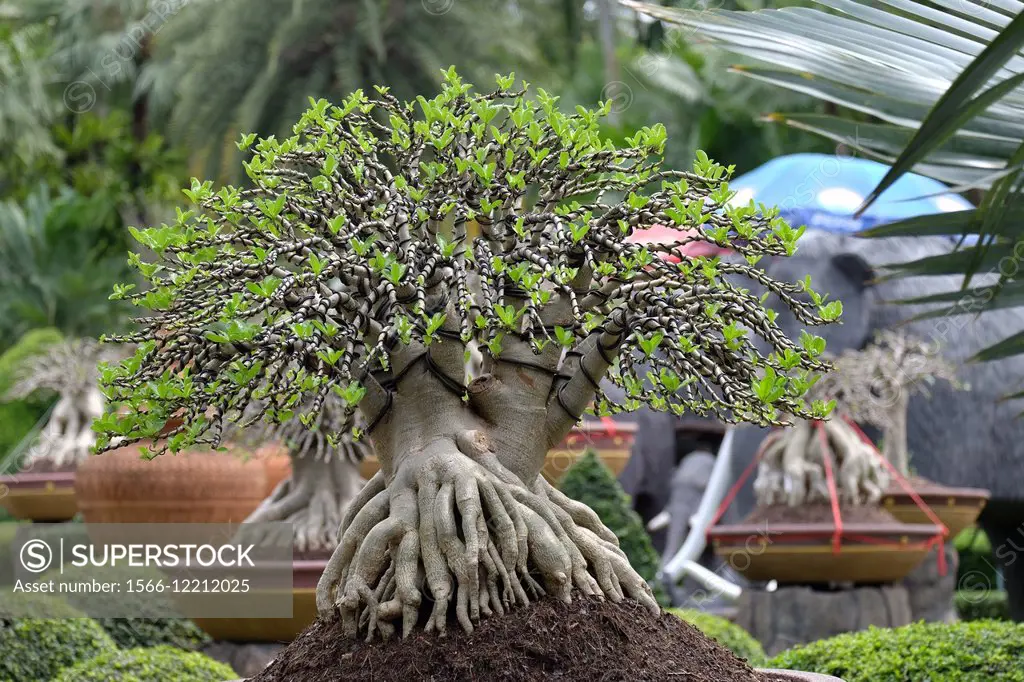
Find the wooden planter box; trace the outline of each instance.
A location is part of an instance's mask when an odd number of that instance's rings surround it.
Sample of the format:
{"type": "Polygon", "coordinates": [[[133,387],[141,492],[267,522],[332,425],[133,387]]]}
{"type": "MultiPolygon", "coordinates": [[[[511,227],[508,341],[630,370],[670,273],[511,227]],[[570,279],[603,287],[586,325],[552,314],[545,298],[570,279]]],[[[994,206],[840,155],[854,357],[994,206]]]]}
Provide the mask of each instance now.
{"type": "MultiPolygon", "coordinates": [[[[984,508],[990,496],[989,491],[973,488],[950,488],[940,491],[914,490],[920,498],[948,529],[950,539],[955,538],[960,532],[974,524],[984,508]]],[[[907,492],[897,486],[890,486],[882,500],[883,507],[900,521],[911,524],[930,523],[928,517],[907,492]]]]}
{"type": "Polygon", "coordinates": [[[78,511],[74,489],[76,476],[76,471],[46,473],[27,473],[4,476],[0,477],[0,502],[15,519],[43,522],[61,522],[71,520],[78,511]]]}
{"type": "Polygon", "coordinates": [[[878,524],[858,523],[844,524],[839,552],[835,551],[833,536],[835,526],[829,523],[764,523],[755,525],[722,525],[713,527],[708,534],[715,552],[750,581],[776,581],[783,584],[820,584],[838,582],[869,584],[897,582],[905,577],[925,559],[942,529],[930,524],[878,524]]]}

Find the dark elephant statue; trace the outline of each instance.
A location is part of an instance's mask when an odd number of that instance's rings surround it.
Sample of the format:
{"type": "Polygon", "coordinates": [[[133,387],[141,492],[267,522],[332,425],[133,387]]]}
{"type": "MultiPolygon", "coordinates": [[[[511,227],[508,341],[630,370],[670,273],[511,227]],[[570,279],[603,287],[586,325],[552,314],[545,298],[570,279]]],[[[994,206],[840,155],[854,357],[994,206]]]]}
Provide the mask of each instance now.
{"type": "MultiPolygon", "coordinates": [[[[993,545],[997,565],[1001,567],[1009,596],[1012,618],[1024,621],[1024,418],[1020,418],[1022,404],[1000,399],[1024,389],[1024,355],[988,363],[964,363],[977,351],[1024,330],[1024,309],[1004,309],[976,315],[985,295],[959,302],[964,313],[908,323],[906,331],[919,338],[941,344],[944,354],[958,367],[960,380],[968,385],[969,391],[960,391],[942,382],[929,388],[929,395],[914,396],[909,409],[908,438],[912,467],[919,475],[949,486],[987,488],[992,496],[980,520],[993,545]]],[[[843,323],[809,330],[825,338],[830,352],[862,348],[879,329],[892,328],[929,308],[890,303],[960,288],[962,278],[955,276],[918,277],[894,279],[877,278],[883,265],[911,261],[953,250],[953,240],[942,237],[870,240],[818,232],[805,234],[794,257],[766,259],[761,264],[776,280],[799,281],[810,274],[814,289],[844,303],[843,323]]],[[[735,477],[749,464],[766,430],[743,426],[736,434],[735,477]]],[[[750,480],[732,506],[729,519],[738,519],[750,512],[755,502],[750,480]]],[[[803,328],[776,300],[772,307],[779,311],[778,322],[791,339],[803,328]]],[[[971,287],[992,285],[1000,273],[986,272],[972,280],[971,287]]],[[[1021,265],[1016,261],[998,264],[1004,275],[1021,265]]]]}

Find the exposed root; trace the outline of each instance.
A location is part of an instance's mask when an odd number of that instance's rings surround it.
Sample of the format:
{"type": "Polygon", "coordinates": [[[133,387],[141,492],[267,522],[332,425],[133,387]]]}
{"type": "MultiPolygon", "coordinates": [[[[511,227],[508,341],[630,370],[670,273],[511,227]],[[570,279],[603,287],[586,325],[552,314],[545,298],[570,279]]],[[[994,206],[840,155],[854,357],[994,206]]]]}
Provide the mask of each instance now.
{"type": "MultiPolygon", "coordinates": [[[[358,495],[363,482],[354,464],[342,457],[319,460],[311,456],[292,456],[293,476],[279,484],[272,494],[245,520],[247,524],[275,522],[288,522],[292,531],[291,539],[295,553],[324,553],[333,551],[337,546],[340,528],[350,504],[358,495]]],[[[264,535],[276,532],[266,528],[264,535]]],[[[281,538],[272,538],[277,543],[281,538]]]]}
{"type": "Polygon", "coordinates": [[[878,503],[889,482],[889,475],[877,453],[862,441],[842,418],[820,423],[800,422],[791,429],[770,435],[762,445],[762,455],[754,487],[758,503],[765,506],[780,504],[795,506],[806,503],[827,502],[830,497],[824,471],[825,457],[831,458],[839,502],[853,505],[878,503]]]}
{"type": "Polygon", "coordinates": [[[473,442],[474,457],[467,456],[451,440],[435,443],[404,461],[391,485],[384,489],[383,480],[371,481],[347,516],[340,542],[317,588],[317,604],[322,614],[338,609],[347,634],[387,638],[400,628],[404,638],[423,617],[426,631],[446,632],[450,610],[464,631],[471,632],[483,616],[499,615],[549,594],[568,602],[573,589],[617,602],[628,596],[659,612],[648,584],[633,571],[610,531],[602,525],[593,512],[540,482],[530,491],[483,450],[485,440],[459,438],[461,447],[473,442]]]}

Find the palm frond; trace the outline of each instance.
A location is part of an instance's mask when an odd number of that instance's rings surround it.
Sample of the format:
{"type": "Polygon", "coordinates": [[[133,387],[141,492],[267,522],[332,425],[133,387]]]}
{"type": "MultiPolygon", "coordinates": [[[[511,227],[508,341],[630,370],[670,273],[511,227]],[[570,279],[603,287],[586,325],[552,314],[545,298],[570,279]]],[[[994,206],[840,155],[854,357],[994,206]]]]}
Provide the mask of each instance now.
{"type": "MultiPolygon", "coordinates": [[[[911,170],[954,184],[957,189],[977,188],[987,190],[982,203],[974,210],[907,220],[867,230],[862,237],[922,236],[957,233],[978,236],[978,244],[952,253],[894,266],[893,276],[963,274],[961,290],[942,293],[929,303],[952,302],[968,294],[972,277],[980,272],[995,276],[999,283],[985,288],[984,311],[1024,305],[1021,289],[1024,277],[1020,267],[1005,268],[1005,263],[1019,263],[1024,242],[1024,53],[1024,4],[1015,0],[989,2],[937,0],[883,0],[882,4],[858,0],[816,0],[824,9],[796,8],[748,12],[726,11],[694,12],[623,0],[624,5],[663,21],[693,29],[711,43],[762,65],[736,70],[762,82],[809,95],[870,116],[873,120],[862,125],[833,116],[810,116],[771,112],[766,118],[825,136],[893,166],[868,201],[872,200],[901,175],[911,170]]],[[[1024,342],[1015,336],[980,352],[978,359],[998,359],[1024,350],[1024,342]]],[[[943,308],[944,314],[959,314],[955,306],[943,308]]]]}

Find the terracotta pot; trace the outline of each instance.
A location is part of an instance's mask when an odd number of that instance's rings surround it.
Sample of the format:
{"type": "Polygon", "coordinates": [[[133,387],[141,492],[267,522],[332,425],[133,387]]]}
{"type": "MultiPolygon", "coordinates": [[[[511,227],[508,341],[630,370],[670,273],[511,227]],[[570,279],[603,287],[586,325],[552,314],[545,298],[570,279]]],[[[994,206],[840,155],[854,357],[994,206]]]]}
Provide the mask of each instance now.
{"type": "MultiPolygon", "coordinates": [[[[955,538],[961,531],[973,525],[986,505],[990,495],[987,490],[971,488],[951,488],[935,485],[935,490],[930,487],[915,491],[922,500],[948,529],[950,539],[955,538]]],[[[907,492],[897,485],[891,485],[882,500],[883,507],[899,520],[905,523],[931,523],[928,517],[907,492]]]]}
{"type": "Polygon", "coordinates": [[[0,502],[15,519],[45,522],[61,522],[71,520],[78,511],[74,489],[76,474],[73,470],[64,472],[40,473],[31,472],[4,476],[0,476],[0,502]]]}
{"type": "Polygon", "coordinates": [[[777,581],[783,584],[811,584],[837,582],[868,583],[885,583],[896,582],[904,578],[925,559],[931,548],[931,541],[942,531],[939,527],[927,524],[879,523],[852,523],[843,525],[843,536],[839,553],[834,552],[833,539],[834,526],[829,523],[763,523],[714,526],[708,533],[714,551],[747,579],[753,581],[777,581]]]}
{"type": "Polygon", "coordinates": [[[843,682],[840,678],[824,674],[777,669],[756,669],[757,672],[767,676],[767,680],[771,682],[843,682]]]}
{"type": "Polygon", "coordinates": [[[261,462],[265,468],[267,481],[266,496],[270,495],[280,483],[291,477],[292,473],[291,459],[285,446],[277,443],[269,443],[256,450],[253,457],[261,462]]]}
{"type": "MultiPolygon", "coordinates": [[[[585,422],[573,429],[561,445],[547,453],[541,474],[551,483],[556,483],[561,477],[587,449],[593,449],[616,477],[622,472],[629,458],[636,431],[636,424],[614,422],[614,431],[601,422],[585,422]]],[[[360,465],[360,474],[367,480],[379,471],[379,464],[374,456],[363,461],[360,465]]]]}
{"type": "Polygon", "coordinates": [[[265,467],[260,461],[246,461],[231,452],[189,451],[176,454],[168,453],[149,461],[141,459],[137,444],[87,458],[79,467],[74,487],[79,507],[87,523],[235,523],[243,521],[265,497],[267,485],[265,467]]]}
{"type": "Polygon", "coordinates": [[[293,562],[293,586],[292,591],[293,609],[291,618],[193,618],[194,622],[215,640],[233,642],[291,642],[316,619],[317,613],[315,594],[316,586],[327,564],[327,558],[317,560],[297,560],[293,562]]]}

